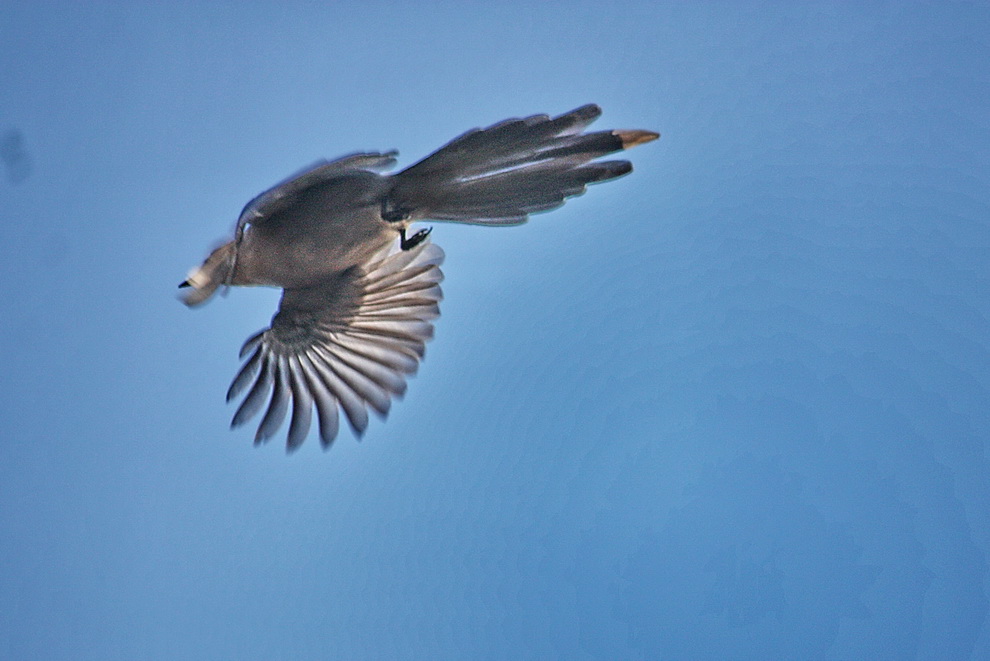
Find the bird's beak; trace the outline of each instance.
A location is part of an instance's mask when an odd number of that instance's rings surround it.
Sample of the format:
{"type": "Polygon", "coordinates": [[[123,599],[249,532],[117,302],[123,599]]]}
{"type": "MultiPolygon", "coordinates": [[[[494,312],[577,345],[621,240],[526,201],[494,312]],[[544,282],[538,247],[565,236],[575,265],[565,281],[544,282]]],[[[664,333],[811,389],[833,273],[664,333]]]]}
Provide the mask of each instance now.
{"type": "Polygon", "coordinates": [[[177,288],[186,288],[191,286],[191,284],[189,280],[185,280],[179,284],[177,288]]]}

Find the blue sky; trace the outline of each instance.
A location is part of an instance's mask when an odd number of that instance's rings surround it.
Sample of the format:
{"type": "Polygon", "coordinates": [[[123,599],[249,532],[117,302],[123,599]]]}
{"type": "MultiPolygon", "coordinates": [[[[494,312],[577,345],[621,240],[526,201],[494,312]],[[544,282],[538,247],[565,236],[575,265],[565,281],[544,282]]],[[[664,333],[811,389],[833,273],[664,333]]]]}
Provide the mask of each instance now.
{"type": "Polygon", "coordinates": [[[986,658],[990,400],[990,126],[984,94],[990,85],[989,10],[972,4],[434,3],[22,3],[0,2],[0,275],[6,286],[0,407],[0,658],[131,659],[560,659],[986,658]],[[664,137],[629,154],[637,170],[519,228],[435,225],[432,239],[446,250],[443,314],[422,368],[385,423],[375,420],[361,443],[344,433],[326,454],[314,437],[288,457],[280,440],[254,448],[250,429],[230,432],[224,397],[243,339],[269,322],[279,293],[243,289],[192,312],[176,301],[174,286],[231,228],[246,200],[309,162],[354,151],[397,148],[406,166],[468,128],[537,112],[560,113],[592,101],[606,111],[596,128],[651,128],[664,137]]]}

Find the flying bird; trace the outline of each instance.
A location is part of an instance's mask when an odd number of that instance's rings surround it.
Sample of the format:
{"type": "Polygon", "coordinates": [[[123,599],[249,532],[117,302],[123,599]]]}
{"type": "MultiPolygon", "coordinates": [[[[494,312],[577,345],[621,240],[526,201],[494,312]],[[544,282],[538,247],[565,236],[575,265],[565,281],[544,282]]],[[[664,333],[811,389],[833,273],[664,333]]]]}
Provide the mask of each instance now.
{"type": "Polygon", "coordinates": [[[367,152],[316,163],[249,201],[239,216],[232,239],[218,248],[180,284],[187,306],[201,305],[223,286],[269,286],[284,289],[270,327],[250,337],[239,352],[244,362],[226,394],[228,403],[247,391],[232,420],[232,428],[244,424],[267,405],[255,437],[256,445],[275,435],[291,409],[286,450],[298,449],[309,433],[314,407],[318,416],[321,445],[328,449],[338,433],[340,410],[358,437],[367,429],[369,408],[385,418],[393,398],[404,395],[407,375],[415,374],[440,311],[443,251],[428,239],[432,227],[408,234],[412,222],[427,220],[501,226],[522,224],[530,214],[558,208],[567,198],[584,193],[586,185],[615,179],[633,170],[630,161],[596,159],[658,138],[660,134],[642,130],[584,131],[602,112],[593,103],[552,118],[544,114],[515,118],[464,133],[424,159],[395,174],[383,174],[396,164],[397,152],[367,152]]]}

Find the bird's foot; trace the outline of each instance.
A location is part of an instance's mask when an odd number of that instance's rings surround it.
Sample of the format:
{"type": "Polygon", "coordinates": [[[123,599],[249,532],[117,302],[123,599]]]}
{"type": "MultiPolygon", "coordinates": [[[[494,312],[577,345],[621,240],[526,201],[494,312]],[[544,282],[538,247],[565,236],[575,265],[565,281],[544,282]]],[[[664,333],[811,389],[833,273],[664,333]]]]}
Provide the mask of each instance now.
{"type": "Polygon", "coordinates": [[[403,251],[411,250],[420,244],[425,240],[432,230],[432,227],[418,231],[409,238],[406,237],[406,232],[405,228],[400,229],[400,246],[403,251]]]}

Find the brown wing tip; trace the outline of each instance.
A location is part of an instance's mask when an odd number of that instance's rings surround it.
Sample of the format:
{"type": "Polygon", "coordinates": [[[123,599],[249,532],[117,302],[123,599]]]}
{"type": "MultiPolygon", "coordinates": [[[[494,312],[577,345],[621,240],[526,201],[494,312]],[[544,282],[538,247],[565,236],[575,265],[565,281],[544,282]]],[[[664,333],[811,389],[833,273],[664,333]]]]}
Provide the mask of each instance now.
{"type": "Polygon", "coordinates": [[[659,138],[660,134],[655,132],[642,130],[616,130],[612,133],[622,141],[622,149],[629,149],[635,146],[653,141],[659,138]]]}

